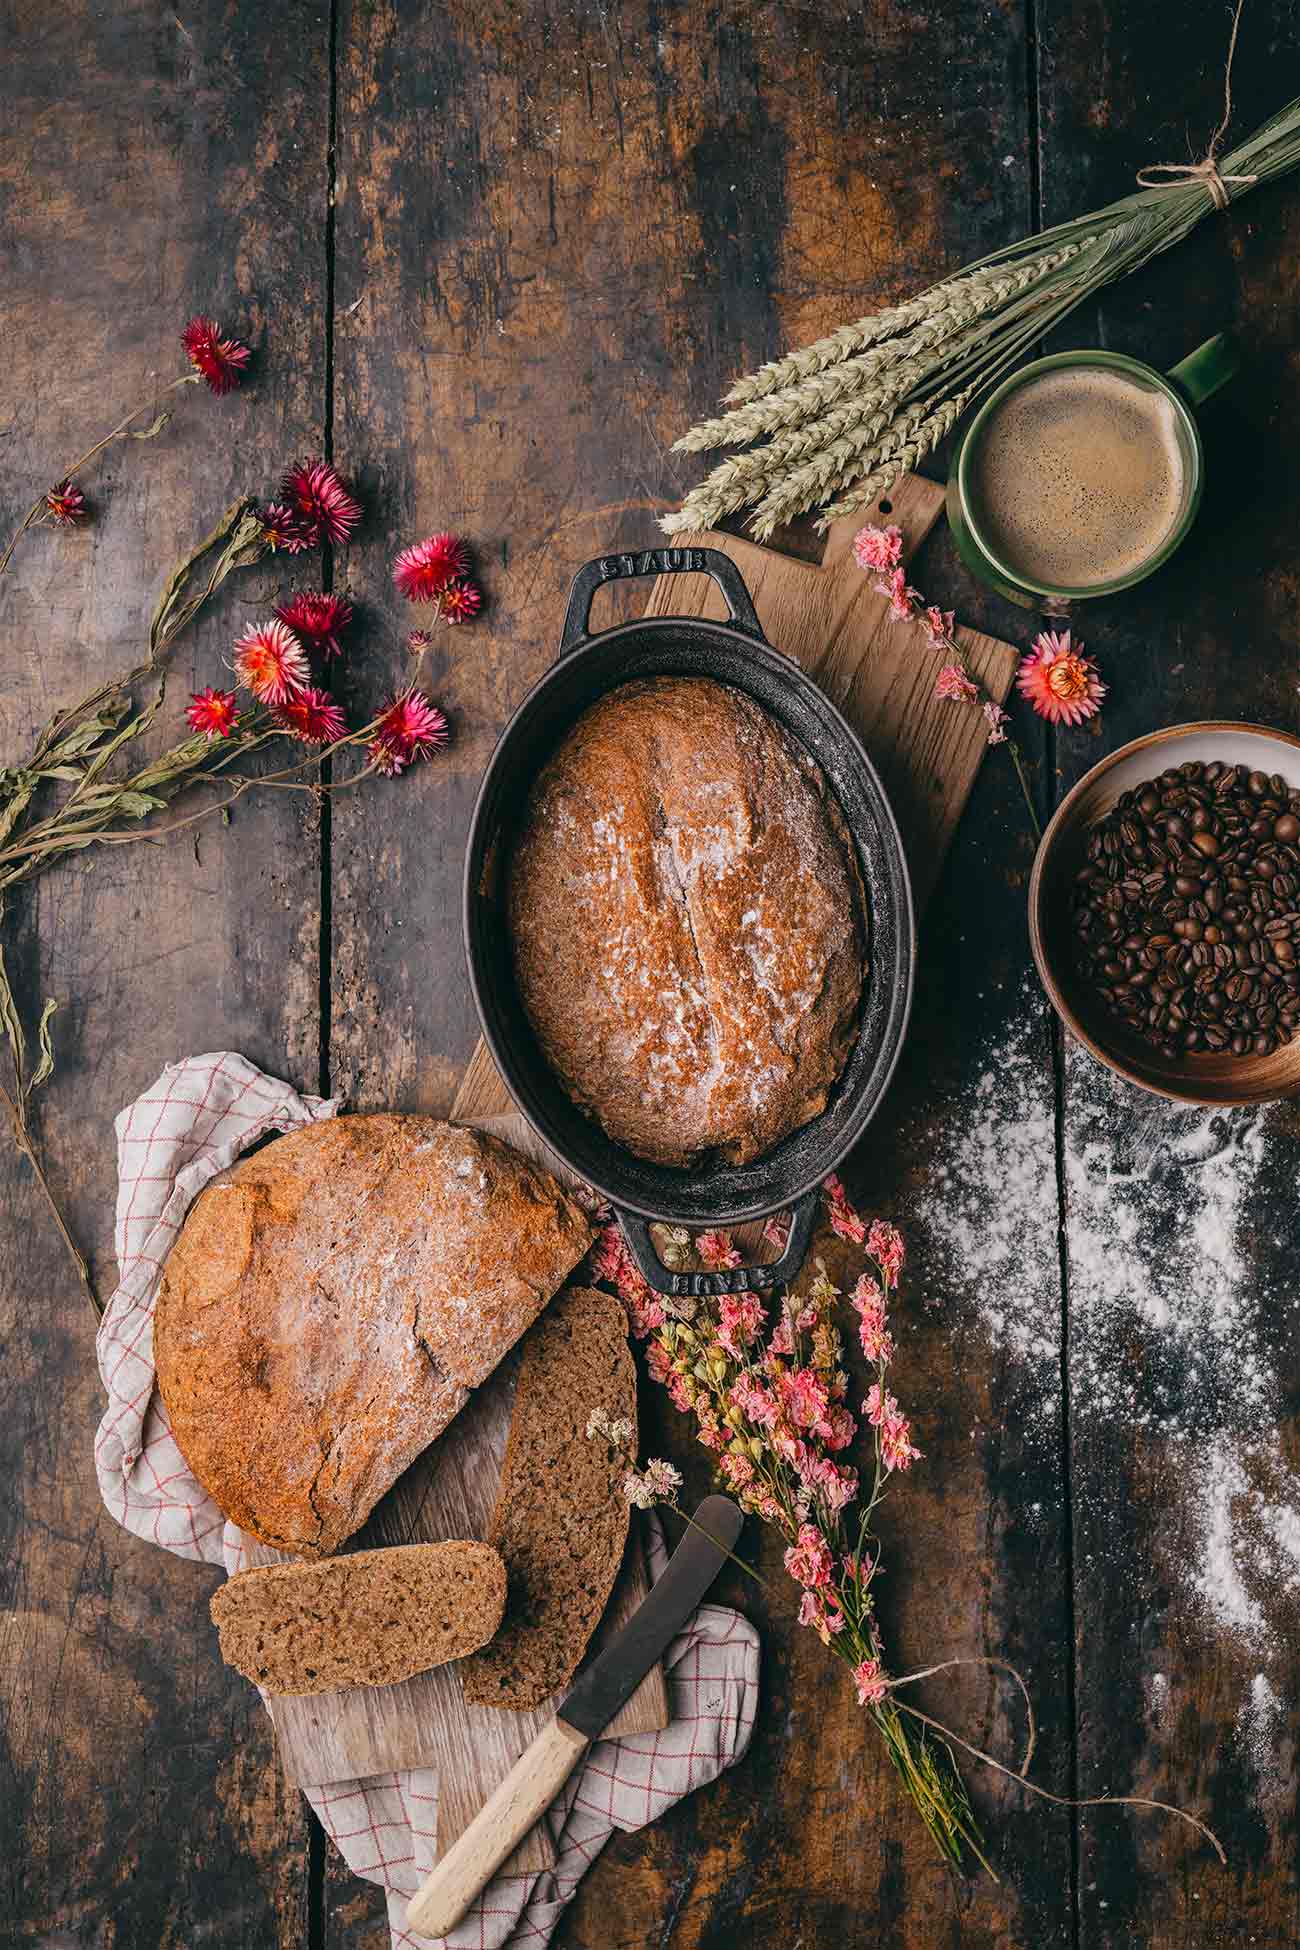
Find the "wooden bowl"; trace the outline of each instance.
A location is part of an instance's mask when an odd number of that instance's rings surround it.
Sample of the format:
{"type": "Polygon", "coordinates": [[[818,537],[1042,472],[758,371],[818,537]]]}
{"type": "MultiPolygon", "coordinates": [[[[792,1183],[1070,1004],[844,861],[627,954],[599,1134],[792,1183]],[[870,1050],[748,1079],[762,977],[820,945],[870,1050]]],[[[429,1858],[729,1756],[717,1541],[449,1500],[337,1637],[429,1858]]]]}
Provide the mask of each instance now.
{"type": "Polygon", "coordinates": [[[1029,890],[1029,927],[1034,960],[1047,993],[1069,1032],[1107,1066],[1136,1085],[1169,1099],[1207,1105],[1260,1103],[1300,1094],[1300,1036],[1266,1055],[1196,1052],[1168,1060],[1109,1013],[1079,974],[1074,961],[1070,906],[1075,874],[1084,863],[1089,832],[1123,792],[1189,760],[1243,764],[1253,770],[1282,775],[1293,789],[1300,789],[1300,738],[1264,727],[1229,721],[1206,721],[1166,728],[1130,742],[1098,763],[1076,785],[1060,805],[1045,832],[1034,861],[1029,890]]]}

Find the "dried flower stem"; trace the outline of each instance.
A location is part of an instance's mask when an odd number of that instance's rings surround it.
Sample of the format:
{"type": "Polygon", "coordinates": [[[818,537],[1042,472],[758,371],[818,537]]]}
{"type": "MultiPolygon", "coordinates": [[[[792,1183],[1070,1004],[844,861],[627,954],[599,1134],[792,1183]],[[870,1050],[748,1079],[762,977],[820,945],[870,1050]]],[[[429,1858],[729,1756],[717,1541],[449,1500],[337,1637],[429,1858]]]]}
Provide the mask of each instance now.
{"type": "MultiPolygon", "coordinates": [[[[202,377],[196,370],[180,375],[134,409],[110,431],[67,467],[57,478],[70,481],[115,441],[128,437],[141,440],[151,439],[161,432],[169,421],[170,413],[159,414],[148,428],[132,431],[132,423],[161,398],[183,386],[198,383],[202,377]]],[[[46,510],[46,497],[43,491],[27,513],[0,556],[0,576],[5,572],[20,539],[31,527],[39,525],[46,510]]]]}

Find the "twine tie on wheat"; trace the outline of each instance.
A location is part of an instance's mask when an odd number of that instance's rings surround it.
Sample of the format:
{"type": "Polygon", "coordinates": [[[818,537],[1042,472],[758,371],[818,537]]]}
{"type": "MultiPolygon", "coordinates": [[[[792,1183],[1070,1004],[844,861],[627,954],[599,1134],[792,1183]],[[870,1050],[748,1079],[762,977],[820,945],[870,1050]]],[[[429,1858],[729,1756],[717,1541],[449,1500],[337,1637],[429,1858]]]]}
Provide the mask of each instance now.
{"type": "Polygon", "coordinates": [[[1259,180],[1255,174],[1221,174],[1217,164],[1217,153],[1230,121],[1232,112],[1231,73],[1244,0],[1237,0],[1226,58],[1224,76],[1224,113],[1208,144],[1205,155],[1199,162],[1188,164],[1158,163],[1137,171],[1136,180],[1141,187],[1152,189],[1178,187],[1198,181],[1204,183],[1217,210],[1226,211],[1231,200],[1230,189],[1232,185],[1252,186],[1259,180]]]}
{"type": "Polygon", "coordinates": [[[1208,153],[1200,162],[1189,164],[1162,163],[1148,166],[1137,172],[1136,180],[1141,187],[1154,189],[1178,187],[1199,181],[1204,183],[1216,208],[1221,211],[1226,210],[1231,200],[1230,189],[1233,185],[1252,186],[1259,180],[1255,174],[1221,174],[1212,154],[1208,153]],[[1163,183],[1154,179],[1164,177],[1163,183]]]}

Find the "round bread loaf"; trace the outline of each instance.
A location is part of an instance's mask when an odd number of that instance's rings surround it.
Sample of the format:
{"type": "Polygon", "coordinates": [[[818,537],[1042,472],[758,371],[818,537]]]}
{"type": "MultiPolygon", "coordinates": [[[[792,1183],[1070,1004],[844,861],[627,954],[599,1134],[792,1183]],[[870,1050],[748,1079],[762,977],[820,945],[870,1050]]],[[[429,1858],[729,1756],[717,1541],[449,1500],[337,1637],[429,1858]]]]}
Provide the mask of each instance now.
{"type": "Polygon", "coordinates": [[[263,1542],[309,1558],[328,1555],[360,1527],[378,1499],[445,1427],[551,1298],[593,1240],[591,1222],[550,1176],[485,1134],[424,1118],[376,1114],[320,1122],[283,1136],[215,1178],[197,1199],[168,1258],[153,1320],[158,1383],[176,1441],[193,1473],[227,1516],[263,1542]]]}
{"type": "Polygon", "coordinates": [[[757,1159],[821,1111],[852,1047],[866,974],[867,915],[856,854],[839,807],[816,765],[777,723],[744,694],[711,680],[659,678],[621,686],[585,712],[536,779],[511,864],[508,898],[516,975],[522,1001],[549,1061],[568,1092],[619,1144],[654,1162],[687,1167],[708,1153],[736,1165],[757,1159]]]}

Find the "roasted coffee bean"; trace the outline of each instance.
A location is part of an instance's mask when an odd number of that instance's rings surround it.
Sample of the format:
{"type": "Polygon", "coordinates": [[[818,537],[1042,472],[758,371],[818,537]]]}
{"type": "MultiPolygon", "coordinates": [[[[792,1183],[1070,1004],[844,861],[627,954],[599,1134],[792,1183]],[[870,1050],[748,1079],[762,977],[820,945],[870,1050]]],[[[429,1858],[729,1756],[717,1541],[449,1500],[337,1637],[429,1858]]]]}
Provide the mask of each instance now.
{"type": "Polygon", "coordinates": [[[1293,813],[1287,812],[1280,815],[1273,823],[1273,837],[1280,842],[1292,843],[1300,838],[1300,822],[1293,813]]]}

